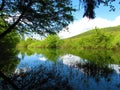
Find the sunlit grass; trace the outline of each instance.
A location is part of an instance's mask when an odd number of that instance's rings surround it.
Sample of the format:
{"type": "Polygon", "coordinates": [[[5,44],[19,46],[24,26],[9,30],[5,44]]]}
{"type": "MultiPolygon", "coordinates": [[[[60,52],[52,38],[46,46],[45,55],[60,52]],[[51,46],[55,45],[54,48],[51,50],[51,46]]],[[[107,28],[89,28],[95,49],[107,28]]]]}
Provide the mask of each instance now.
{"type": "Polygon", "coordinates": [[[61,40],[58,36],[54,35],[50,35],[44,40],[36,40],[30,39],[30,38],[26,40],[27,41],[21,40],[22,41],[18,44],[18,48],[19,47],[23,46],[21,47],[32,48],[66,48],[83,49],[116,49],[120,47],[120,26],[115,26],[117,27],[113,27],[103,28],[102,29],[96,28],[94,29],[81,34],[73,37],[61,40]]]}

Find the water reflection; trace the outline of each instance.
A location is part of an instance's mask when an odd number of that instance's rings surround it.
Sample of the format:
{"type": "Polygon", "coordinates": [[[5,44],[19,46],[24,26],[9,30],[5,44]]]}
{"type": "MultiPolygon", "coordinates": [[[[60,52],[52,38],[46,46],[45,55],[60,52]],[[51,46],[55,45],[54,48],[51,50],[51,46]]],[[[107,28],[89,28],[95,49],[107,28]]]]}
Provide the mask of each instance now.
{"type": "Polygon", "coordinates": [[[43,54],[39,54],[39,55],[35,53],[34,55],[29,56],[25,55],[23,59],[22,58],[20,54],[19,57],[21,57],[21,59],[20,63],[18,66],[15,72],[15,76],[11,77],[14,78],[14,82],[21,88],[25,87],[24,88],[24,90],[33,88],[36,89],[40,89],[44,90],[49,89],[58,90],[56,89],[63,90],[104,90],[119,90],[120,88],[120,77],[118,71],[115,71],[120,68],[119,65],[107,64],[106,66],[99,64],[92,63],[88,60],[85,60],[75,55],[70,54],[66,54],[62,56],[55,62],[49,61],[43,54]]]}
{"type": "Polygon", "coordinates": [[[83,60],[83,59],[77,56],[71,54],[67,54],[65,55],[60,57],[60,59],[62,59],[64,64],[72,66],[77,66],[79,64],[84,64],[88,61],[87,60],[83,60]]]}
{"type": "MultiPolygon", "coordinates": [[[[4,53],[2,50],[0,53],[0,71],[6,75],[9,76],[11,74],[13,73],[11,72],[15,72],[13,71],[17,68],[16,67],[19,63],[19,59],[17,57],[17,50],[16,52],[13,48],[8,50],[11,50],[9,51],[5,51],[4,49],[4,53]],[[2,54],[1,55],[1,53],[2,53],[2,54]],[[2,55],[3,54],[5,55],[2,55]],[[10,56],[9,57],[9,55],[10,55],[10,56]]],[[[0,77],[1,77],[1,76],[0,75],[0,77]]]]}
{"type": "MultiPolygon", "coordinates": [[[[72,51],[68,53],[64,52],[65,53],[60,53],[63,51],[58,51],[56,50],[53,54],[52,52],[55,50],[52,51],[47,51],[47,55],[44,50],[44,54],[43,51],[37,51],[33,54],[29,55],[26,53],[21,53],[17,56],[21,59],[19,64],[16,69],[14,74],[11,78],[17,85],[18,87],[24,89],[22,90],[27,90],[32,88],[38,90],[52,90],[98,90],[119,90],[120,88],[120,70],[119,61],[113,59],[113,56],[110,52],[104,52],[101,56],[100,53],[101,53],[99,50],[99,53],[95,52],[88,53],[87,51],[79,51],[79,53],[75,54],[74,55],[72,51]],[[53,58],[49,57],[52,56],[52,57],[55,55],[56,56],[54,60],[48,60],[53,58]],[[47,58],[48,53],[52,53],[50,54],[47,58]],[[107,53],[107,54],[105,57],[104,54],[107,53]],[[111,57],[109,60],[108,57],[111,57]],[[108,55],[112,55],[112,56],[110,56],[108,55]],[[93,57],[92,55],[93,53],[93,57]],[[103,54],[103,58],[102,56],[103,54]]],[[[9,86],[9,85],[10,84],[6,85],[9,86]]]]}

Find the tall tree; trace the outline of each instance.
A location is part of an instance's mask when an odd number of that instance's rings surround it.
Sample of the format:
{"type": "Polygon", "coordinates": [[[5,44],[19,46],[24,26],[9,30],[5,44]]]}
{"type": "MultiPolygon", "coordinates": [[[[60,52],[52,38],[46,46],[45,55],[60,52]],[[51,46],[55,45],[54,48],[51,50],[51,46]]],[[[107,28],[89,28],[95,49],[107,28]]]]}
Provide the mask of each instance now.
{"type": "Polygon", "coordinates": [[[1,10],[0,15],[4,20],[6,23],[8,27],[5,31],[0,34],[0,38],[4,37],[6,34],[10,32],[17,26],[19,32],[36,32],[40,34],[49,33],[55,33],[62,29],[62,28],[67,26],[71,21],[73,21],[72,11],[74,11],[71,4],[71,0],[2,0],[0,10],[1,10]]]}
{"type": "MultiPolygon", "coordinates": [[[[4,37],[6,34],[10,33],[13,29],[13,28],[17,27],[19,33],[22,32],[26,33],[33,32],[40,34],[51,33],[49,34],[58,32],[68,25],[72,20],[73,22],[73,17],[72,12],[76,10],[72,8],[72,0],[0,0],[0,17],[3,18],[4,22],[5,22],[7,27],[5,31],[1,33],[0,34],[0,38],[4,37]]],[[[95,16],[94,9],[102,3],[103,3],[106,5],[111,7],[111,9],[115,9],[114,8],[111,3],[115,1],[116,0],[80,0],[78,1],[83,3],[81,4],[85,7],[84,8],[85,11],[83,16],[87,16],[89,18],[94,18],[95,16]]]]}
{"type": "MultiPolygon", "coordinates": [[[[14,32],[12,32],[6,35],[6,37],[2,38],[0,41],[0,78],[2,77],[5,81],[9,82],[14,88],[19,90],[17,86],[11,81],[12,80],[7,77],[7,76],[11,75],[14,71],[16,67],[19,62],[18,57],[17,58],[18,51],[14,48],[16,48],[16,44],[19,42],[19,38],[18,33],[17,34],[14,30],[14,32]]],[[[0,34],[3,30],[4,32],[6,28],[4,27],[6,26],[5,23],[4,23],[2,18],[0,18],[0,34]]]]}

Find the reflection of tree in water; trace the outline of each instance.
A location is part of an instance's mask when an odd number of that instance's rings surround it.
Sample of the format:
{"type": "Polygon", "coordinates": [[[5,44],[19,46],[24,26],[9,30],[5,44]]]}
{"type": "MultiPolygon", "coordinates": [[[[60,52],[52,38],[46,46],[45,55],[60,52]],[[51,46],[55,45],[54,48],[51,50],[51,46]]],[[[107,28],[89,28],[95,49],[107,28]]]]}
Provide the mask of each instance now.
{"type": "MultiPolygon", "coordinates": [[[[17,34],[14,32],[11,33],[2,39],[0,41],[0,79],[1,79],[5,79],[2,81],[0,80],[0,82],[2,82],[4,82],[0,84],[5,84],[9,82],[13,87],[17,87],[8,77],[13,73],[15,69],[19,62],[18,57],[17,59],[17,55],[18,53],[16,49],[16,45],[19,39],[18,38],[17,34]]],[[[8,87],[7,90],[9,89],[8,87]]],[[[1,90],[1,86],[0,88],[1,90]]]]}
{"type": "Polygon", "coordinates": [[[34,51],[34,48],[30,49],[25,47],[20,47],[22,48],[17,48],[20,52],[22,56],[23,59],[25,55],[25,54],[29,56],[33,55],[36,51],[34,51]]]}
{"type": "Polygon", "coordinates": [[[6,60],[1,62],[0,60],[0,71],[1,71],[7,75],[8,75],[13,72],[14,72],[14,71],[16,67],[19,62],[20,61],[13,59],[15,60],[6,60]]]}
{"type": "MultiPolygon", "coordinates": [[[[115,82],[113,71],[113,69],[108,66],[112,63],[114,63],[113,56],[112,52],[102,51],[101,52],[99,51],[91,52],[89,51],[90,50],[86,51],[82,50],[84,51],[80,51],[78,52],[80,53],[74,52],[78,54],[73,54],[75,55],[79,54],[79,56],[85,60],[86,62],[81,64],[78,64],[78,66],[80,69],[81,70],[74,68],[79,71],[76,73],[78,74],[73,74],[73,72],[71,71],[73,67],[71,65],[69,70],[65,71],[64,76],[64,77],[58,76],[62,73],[60,72],[59,71],[60,68],[62,71],[67,70],[62,68],[63,67],[69,67],[69,65],[67,65],[63,64],[62,66],[60,65],[55,64],[56,66],[52,66],[53,68],[53,70],[51,71],[48,70],[51,68],[48,68],[44,69],[43,66],[39,67],[40,68],[35,70],[37,70],[35,73],[34,69],[32,72],[21,73],[18,75],[13,76],[15,83],[18,82],[18,84],[16,84],[20,87],[25,87],[30,89],[31,87],[36,88],[47,88],[45,89],[52,88],[58,88],[60,86],[60,88],[65,88],[64,85],[71,81],[71,80],[71,76],[73,80],[75,77],[79,77],[76,79],[76,83],[78,79],[80,84],[82,84],[86,86],[86,83],[90,85],[91,87],[91,79],[93,80],[92,83],[98,83],[99,85],[100,86],[104,88],[105,87],[101,85],[104,83],[105,85],[109,85],[108,88],[114,84],[114,85],[119,86],[119,82],[113,83],[115,82]],[[68,78],[64,81],[62,81],[68,71],[70,76],[70,77],[66,77],[68,78]],[[79,75],[78,73],[80,73],[80,75],[84,75],[82,76],[76,76],[79,75]],[[60,66],[58,69],[57,65],[58,66],[60,66]],[[40,69],[43,68],[42,70],[40,69]],[[46,69],[46,73],[45,71],[46,69]],[[54,86],[53,84],[54,82],[54,86]],[[19,86],[20,84],[21,86],[19,86]],[[49,86],[50,84],[50,88],[49,86]],[[57,85],[58,87],[56,87],[57,85]],[[59,74],[56,74],[57,73],[59,74]],[[57,75],[54,75],[55,74],[57,75]],[[38,76],[40,77],[37,77],[38,76]],[[110,84],[111,83],[113,84],[110,84]]],[[[48,50],[42,49],[44,50],[37,49],[35,50],[31,49],[31,53],[32,52],[39,54],[45,54],[43,55],[47,57],[46,58],[52,59],[52,57],[60,55],[61,53],[56,50],[48,50]],[[52,54],[54,55],[51,55],[52,54]]],[[[115,76],[119,75],[116,72],[115,76]]],[[[49,61],[45,61],[46,64],[49,61]]],[[[73,83],[69,85],[67,86],[73,85],[73,83]]],[[[75,61],[74,57],[73,60],[75,61]]],[[[117,61],[114,62],[117,63],[117,61]]],[[[106,90],[108,90],[107,88],[106,90]]],[[[117,90],[119,90],[118,88],[117,90]]],[[[64,51],[63,52],[64,54],[64,51]]],[[[94,88],[94,85],[93,86],[94,88]]]]}
{"type": "Polygon", "coordinates": [[[107,78],[108,75],[113,72],[113,71],[114,70],[107,65],[102,64],[104,65],[100,65],[93,63],[87,62],[89,63],[82,64],[84,65],[78,64],[78,66],[81,70],[82,68],[84,72],[85,73],[90,76],[96,77],[100,77],[103,76],[107,78]]]}
{"type": "Polygon", "coordinates": [[[18,42],[18,38],[17,34],[13,32],[14,33],[12,33],[8,35],[4,38],[1,40],[0,41],[0,71],[1,71],[7,75],[8,75],[12,72],[13,72],[15,68],[19,62],[17,56],[18,53],[16,49],[15,50],[16,46],[17,42],[18,42]]]}
{"type": "Polygon", "coordinates": [[[81,50],[77,51],[77,49],[75,53],[74,49],[71,53],[75,55],[80,56],[83,60],[87,60],[88,62],[84,64],[78,64],[78,67],[84,71],[88,76],[90,76],[98,78],[102,76],[105,76],[103,77],[108,78],[108,76],[111,72],[112,74],[113,69],[109,67],[109,65],[114,64],[120,65],[120,55],[118,51],[108,50],[81,50]]]}
{"type": "Polygon", "coordinates": [[[42,50],[42,52],[44,55],[48,60],[57,61],[58,58],[60,53],[59,54],[59,50],[55,49],[45,49],[47,50],[42,50]]]}
{"type": "MultiPolygon", "coordinates": [[[[103,56],[103,57],[98,54],[96,55],[94,55],[94,53],[92,58],[92,54],[89,60],[83,59],[80,58],[74,55],[68,56],[70,55],[66,55],[66,59],[65,57],[65,55],[63,59],[64,63],[68,64],[66,65],[72,65],[70,66],[76,67],[86,75],[94,78],[95,76],[95,79],[99,79],[99,78],[103,77],[107,79],[108,79],[109,75],[112,74],[113,70],[114,69],[110,67],[110,61],[109,63],[110,60],[105,59],[105,56],[103,56]],[[93,57],[93,61],[92,59],[93,57]],[[95,59],[96,57],[96,61],[95,59]]],[[[88,55],[87,58],[89,55],[88,53],[88,55]]]]}
{"type": "Polygon", "coordinates": [[[58,58],[60,54],[60,50],[56,49],[52,49],[46,48],[48,49],[34,48],[17,48],[19,49],[22,56],[24,59],[24,55],[27,54],[29,56],[36,54],[35,53],[39,54],[43,54],[47,59],[53,61],[57,61],[58,58]]]}
{"type": "MultiPolygon", "coordinates": [[[[79,67],[81,70],[80,70],[77,68],[75,68],[70,65],[70,66],[62,61],[58,61],[57,63],[54,63],[50,61],[45,61],[41,60],[39,61],[40,66],[39,64],[36,68],[36,66],[32,69],[27,68],[30,67],[26,65],[27,63],[23,65],[21,63],[22,67],[18,68],[18,72],[15,72],[11,78],[14,82],[19,88],[23,88],[24,86],[24,90],[27,90],[32,88],[35,89],[48,90],[46,89],[53,90],[59,90],[57,89],[64,90],[76,90],[71,88],[79,87],[77,90],[90,90],[90,88],[92,88],[91,90],[98,90],[93,88],[95,87],[98,88],[100,87],[105,88],[109,88],[109,86],[113,86],[112,85],[117,88],[118,85],[119,87],[119,81],[116,81],[115,83],[112,71],[112,69],[108,69],[110,68],[106,65],[105,67],[105,64],[101,65],[95,63],[91,63],[86,60],[86,62],[81,63],[83,60],[80,59],[81,66],[80,64],[79,67]],[[106,85],[108,85],[108,87],[102,86],[103,82],[106,85]],[[98,87],[95,86],[96,83],[100,86],[98,87]],[[83,89],[86,87],[88,87],[88,89],[83,89]],[[82,86],[82,89],[81,87],[78,86],[82,86]],[[82,69],[84,71],[81,71],[82,69]]],[[[9,84],[7,84],[8,86],[9,88],[9,84]]],[[[108,90],[110,89],[106,89],[104,90],[108,90]]],[[[114,75],[117,76],[117,74],[114,75]]],[[[120,89],[115,89],[118,90],[120,89]]],[[[111,90],[113,90],[112,88],[111,90]]]]}
{"type": "Polygon", "coordinates": [[[101,49],[103,50],[89,49],[82,50],[76,49],[78,50],[71,49],[73,50],[69,49],[65,49],[67,50],[63,50],[63,52],[68,53],[69,52],[71,54],[81,57],[81,58],[89,61],[95,63],[93,62],[100,63],[101,63],[101,65],[105,63],[108,64],[112,64],[110,63],[115,64],[116,64],[120,65],[120,53],[119,55],[120,51],[118,50],[119,51],[115,50],[105,50],[101,49]]]}

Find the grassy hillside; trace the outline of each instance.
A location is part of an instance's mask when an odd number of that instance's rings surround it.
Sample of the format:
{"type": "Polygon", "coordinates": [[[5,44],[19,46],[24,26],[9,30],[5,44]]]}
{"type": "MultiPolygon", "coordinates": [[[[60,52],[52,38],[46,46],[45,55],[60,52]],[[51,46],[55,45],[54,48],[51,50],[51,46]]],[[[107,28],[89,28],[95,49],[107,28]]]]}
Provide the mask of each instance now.
{"type": "Polygon", "coordinates": [[[101,28],[103,29],[96,28],[92,30],[86,32],[70,38],[64,40],[64,44],[61,46],[65,48],[66,47],[79,48],[96,49],[96,48],[99,49],[99,48],[106,49],[112,49],[119,48],[120,46],[120,26],[114,26],[116,27],[101,28]]]}
{"type": "Polygon", "coordinates": [[[110,33],[110,34],[113,33],[115,34],[119,32],[120,34],[120,26],[114,26],[116,27],[111,27],[103,28],[99,29],[99,28],[94,29],[83,33],[72,37],[68,39],[75,38],[79,38],[83,36],[86,36],[91,34],[96,33],[96,29],[99,30],[98,33],[100,31],[110,33]]]}
{"type": "Polygon", "coordinates": [[[30,39],[30,38],[25,41],[21,41],[18,45],[18,47],[36,48],[58,48],[65,49],[69,48],[74,49],[72,48],[77,49],[116,49],[120,48],[120,26],[115,26],[117,27],[113,27],[103,28],[102,29],[96,28],[94,29],[81,34],[70,38],[66,39],[63,40],[59,39],[59,37],[55,35],[49,35],[45,40],[39,41],[41,40],[36,40],[30,39]]]}

